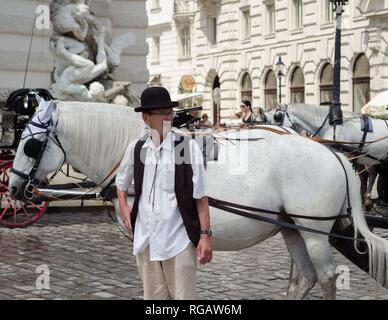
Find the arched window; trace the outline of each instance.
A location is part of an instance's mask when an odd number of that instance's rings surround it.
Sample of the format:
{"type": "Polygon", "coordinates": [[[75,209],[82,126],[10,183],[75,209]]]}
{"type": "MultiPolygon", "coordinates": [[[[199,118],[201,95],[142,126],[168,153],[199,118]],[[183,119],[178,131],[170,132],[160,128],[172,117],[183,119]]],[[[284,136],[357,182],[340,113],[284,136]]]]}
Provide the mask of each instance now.
{"type": "Polygon", "coordinates": [[[221,100],[220,93],[220,80],[218,76],[217,74],[213,82],[213,87],[212,85],[213,90],[212,95],[213,93],[213,118],[214,124],[219,124],[221,119],[220,118],[220,106],[221,100]]]}
{"type": "Polygon", "coordinates": [[[246,100],[252,101],[252,82],[249,73],[245,73],[242,79],[241,86],[241,101],[246,100]]]}
{"type": "Polygon", "coordinates": [[[365,54],[361,54],[356,60],[354,65],[353,72],[353,112],[361,112],[361,108],[370,100],[370,69],[369,62],[365,54]]]}
{"type": "Polygon", "coordinates": [[[267,74],[265,81],[265,109],[268,110],[275,109],[277,105],[277,85],[275,73],[272,69],[267,74]]]}
{"type": "Polygon", "coordinates": [[[305,88],[304,77],[302,69],[300,67],[296,67],[293,72],[291,78],[291,103],[304,103],[305,99],[305,88]]]}
{"type": "Polygon", "coordinates": [[[327,63],[323,68],[321,73],[320,80],[320,104],[326,104],[329,102],[331,103],[333,99],[333,68],[331,64],[327,63]]]}

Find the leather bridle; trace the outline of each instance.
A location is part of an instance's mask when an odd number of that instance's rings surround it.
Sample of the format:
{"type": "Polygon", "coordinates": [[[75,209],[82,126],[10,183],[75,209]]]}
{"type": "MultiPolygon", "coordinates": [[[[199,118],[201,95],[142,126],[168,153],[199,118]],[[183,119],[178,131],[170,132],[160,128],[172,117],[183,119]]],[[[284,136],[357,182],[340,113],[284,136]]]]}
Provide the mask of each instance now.
{"type": "Polygon", "coordinates": [[[287,110],[287,105],[284,106],[285,110],[282,110],[279,106],[275,112],[274,116],[274,120],[276,121],[278,125],[283,126],[284,126],[284,120],[286,116],[287,118],[291,124],[290,128],[296,131],[297,131],[297,127],[295,123],[292,120],[287,110]],[[282,115],[281,119],[280,120],[276,120],[275,118],[277,113],[278,114],[281,113],[282,115]]]}
{"type": "Polygon", "coordinates": [[[33,198],[33,191],[36,186],[43,185],[47,185],[47,182],[36,178],[35,176],[41,162],[44,153],[48,144],[49,140],[53,141],[60,149],[64,155],[64,159],[62,164],[59,168],[54,174],[51,179],[56,175],[66,160],[66,153],[59,139],[55,130],[57,125],[54,125],[52,118],[46,123],[39,123],[31,120],[27,123],[26,128],[31,133],[21,138],[21,140],[29,139],[26,143],[24,147],[24,151],[25,155],[31,158],[35,159],[35,163],[29,173],[27,174],[15,168],[11,168],[11,172],[15,174],[25,180],[27,184],[25,188],[24,193],[25,198],[29,200],[33,198]],[[33,142],[37,147],[38,145],[38,150],[30,151],[25,147],[29,142],[33,142]],[[30,126],[32,126],[46,130],[33,133],[30,126]],[[39,140],[34,136],[44,134],[44,140],[39,140]]]}

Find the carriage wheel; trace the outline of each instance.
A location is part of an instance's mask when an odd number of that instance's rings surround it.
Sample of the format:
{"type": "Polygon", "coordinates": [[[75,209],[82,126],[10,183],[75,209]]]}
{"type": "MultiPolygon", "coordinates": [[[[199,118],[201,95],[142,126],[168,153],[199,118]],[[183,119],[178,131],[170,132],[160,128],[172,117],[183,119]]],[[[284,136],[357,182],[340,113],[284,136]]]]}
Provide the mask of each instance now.
{"type": "Polygon", "coordinates": [[[19,228],[26,227],[37,221],[41,217],[48,207],[48,202],[43,202],[40,204],[36,204],[30,201],[22,202],[11,198],[8,186],[10,170],[12,166],[12,161],[4,161],[0,163],[0,225],[10,228],[19,228]]]}

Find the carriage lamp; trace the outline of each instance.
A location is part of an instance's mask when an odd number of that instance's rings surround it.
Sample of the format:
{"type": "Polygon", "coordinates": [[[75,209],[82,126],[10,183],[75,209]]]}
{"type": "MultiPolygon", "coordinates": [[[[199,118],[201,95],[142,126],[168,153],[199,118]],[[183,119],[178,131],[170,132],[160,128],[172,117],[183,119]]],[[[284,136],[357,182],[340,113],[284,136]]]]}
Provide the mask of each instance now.
{"type": "Polygon", "coordinates": [[[284,64],[281,58],[281,56],[280,55],[277,64],[276,62],[276,66],[278,81],[278,103],[281,104],[281,80],[284,75],[283,71],[284,67],[284,64]]]}
{"type": "Polygon", "coordinates": [[[330,107],[329,118],[329,122],[331,125],[342,124],[342,114],[340,98],[340,83],[341,61],[341,22],[343,10],[343,6],[347,4],[349,0],[330,0],[333,10],[336,14],[336,25],[335,48],[334,70],[333,83],[333,99],[332,103],[330,107]]]}

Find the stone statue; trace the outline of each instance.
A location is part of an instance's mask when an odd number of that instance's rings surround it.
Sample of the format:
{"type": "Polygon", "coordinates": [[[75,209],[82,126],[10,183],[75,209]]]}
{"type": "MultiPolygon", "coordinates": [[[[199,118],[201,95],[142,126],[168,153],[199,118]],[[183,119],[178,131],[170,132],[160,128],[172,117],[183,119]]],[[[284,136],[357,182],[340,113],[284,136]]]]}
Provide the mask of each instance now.
{"type": "MultiPolygon", "coordinates": [[[[108,44],[109,35],[106,28],[99,23],[91,12],[84,0],[54,0],[51,4],[51,17],[54,29],[54,33],[51,42],[51,51],[54,56],[54,66],[52,92],[55,97],[62,100],[92,101],[111,102],[115,99],[111,89],[114,83],[114,70],[120,65],[120,57],[124,49],[135,44],[135,36],[131,33],[122,34],[115,37],[108,44]],[[104,93],[109,90],[109,94],[104,93]]],[[[116,90],[118,94],[123,95],[127,100],[129,105],[132,101],[137,101],[137,97],[130,96],[130,90],[116,90]]],[[[127,82],[127,87],[131,84],[127,82]]]]}

